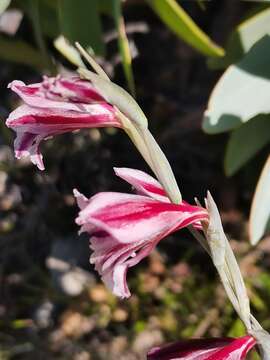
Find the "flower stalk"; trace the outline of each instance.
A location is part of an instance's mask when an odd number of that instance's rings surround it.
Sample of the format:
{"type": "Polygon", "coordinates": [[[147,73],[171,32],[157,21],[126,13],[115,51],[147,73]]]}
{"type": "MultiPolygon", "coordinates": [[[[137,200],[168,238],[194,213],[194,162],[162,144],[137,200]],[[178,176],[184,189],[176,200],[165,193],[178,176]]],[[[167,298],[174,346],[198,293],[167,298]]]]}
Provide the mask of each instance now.
{"type": "MultiPolygon", "coordinates": [[[[209,222],[202,222],[204,237],[191,225],[187,226],[191,232],[209,254],[216,268],[228,297],[238,315],[245,325],[247,332],[257,340],[263,360],[270,360],[270,336],[261,326],[250,312],[250,304],[246,289],[239,266],[225,234],[217,207],[209,191],[208,193],[205,205],[209,215],[209,222]]],[[[103,77],[92,73],[84,69],[79,69],[80,75],[84,78],[90,79],[102,94],[117,107],[117,114],[125,130],[152,170],[156,175],[168,195],[171,202],[176,204],[181,203],[182,197],[169,162],[152,135],[149,130],[147,120],[144,114],[135,101],[125,91],[103,77]]],[[[90,57],[90,63],[93,67],[94,60],[90,57]]]]}

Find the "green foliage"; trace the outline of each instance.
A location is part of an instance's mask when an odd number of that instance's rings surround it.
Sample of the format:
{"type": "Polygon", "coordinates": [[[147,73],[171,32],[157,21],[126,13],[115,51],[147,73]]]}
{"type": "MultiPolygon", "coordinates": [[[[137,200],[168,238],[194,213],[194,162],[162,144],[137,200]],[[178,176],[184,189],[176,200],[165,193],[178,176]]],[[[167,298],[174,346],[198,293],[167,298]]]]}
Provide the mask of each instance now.
{"type": "Polygon", "coordinates": [[[135,86],[132,68],[132,59],[131,55],[128,41],[125,30],[125,26],[124,21],[121,10],[121,0],[113,0],[113,14],[115,22],[115,24],[118,34],[118,41],[119,49],[121,56],[122,60],[123,68],[128,84],[130,90],[133,96],[135,96],[135,86]]]}
{"type": "Polygon", "coordinates": [[[229,67],[225,72],[215,87],[210,98],[207,109],[204,115],[203,126],[204,131],[211,134],[219,133],[233,129],[242,124],[245,123],[257,115],[263,113],[270,113],[270,107],[269,97],[270,87],[270,69],[269,65],[270,59],[270,38],[267,34],[265,37],[258,41],[244,57],[241,61],[229,67]]]}
{"type": "Polygon", "coordinates": [[[150,6],[161,19],[167,26],[171,30],[190,45],[205,55],[217,57],[224,55],[224,51],[221,47],[217,45],[201,30],[191,18],[175,0],[147,0],[147,2],[150,6]]]}
{"type": "Polygon", "coordinates": [[[241,321],[238,317],[233,323],[228,333],[228,336],[232,337],[236,337],[236,338],[244,335],[245,333],[245,327],[242,321],[241,321]]]}
{"type": "Polygon", "coordinates": [[[46,61],[40,52],[27,43],[21,40],[10,40],[3,36],[0,36],[0,58],[5,60],[23,64],[28,65],[35,68],[39,71],[42,71],[47,65],[46,61]]]}
{"type": "MultiPolygon", "coordinates": [[[[252,15],[233,31],[226,48],[226,54],[222,59],[209,59],[209,65],[215,68],[220,68],[229,66],[213,90],[203,120],[203,129],[206,133],[215,134],[232,130],[226,150],[224,165],[226,174],[230,176],[234,174],[260,151],[270,140],[270,104],[269,100],[270,86],[270,30],[269,26],[270,16],[270,9],[266,8],[262,11],[252,15]]],[[[270,216],[269,196],[270,176],[270,167],[268,159],[263,170],[253,199],[249,226],[251,243],[255,245],[267,230],[270,216]]]]}
{"type": "Polygon", "coordinates": [[[88,49],[93,49],[96,54],[100,55],[104,55],[105,51],[105,47],[102,38],[102,29],[98,6],[98,0],[84,1],[86,0],[58,0],[59,9],[60,29],[64,36],[71,42],[79,42],[84,47],[88,49]]]}
{"type": "Polygon", "coordinates": [[[269,192],[270,186],[270,155],[266,162],[259,179],[253,200],[251,209],[250,220],[250,239],[252,244],[255,245],[261,238],[264,234],[267,229],[268,222],[270,217],[270,190],[269,192]]]}
{"type": "Polygon", "coordinates": [[[259,115],[254,118],[233,131],[230,136],[229,141],[227,145],[225,156],[225,161],[224,165],[226,174],[230,176],[236,173],[243,165],[257,154],[266,144],[270,142],[270,115],[259,115]]]}
{"type": "MultiPolygon", "coordinates": [[[[37,46],[43,59],[38,67],[40,70],[45,69],[54,72],[53,62],[50,54],[46,46],[45,40],[55,41],[62,35],[69,41],[71,45],[76,41],[89,51],[104,57],[106,48],[103,40],[102,21],[102,14],[111,17],[114,21],[118,36],[118,45],[124,72],[129,89],[133,96],[135,95],[135,83],[132,68],[132,58],[125,28],[124,18],[122,14],[122,0],[93,0],[89,1],[81,0],[27,0],[23,1],[17,0],[0,0],[0,13],[4,11],[10,4],[21,9],[29,18],[32,24],[37,46]]],[[[213,42],[196,24],[175,0],[145,0],[168,27],[182,39],[203,54],[208,56],[219,57],[224,55],[224,50],[213,42]]],[[[24,61],[25,55],[19,54],[17,55],[13,52],[12,56],[5,55],[4,58],[12,61],[21,62],[31,66],[32,60],[24,61]]],[[[28,56],[27,50],[24,54],[28,56]]]]}
{"type": "Polygon", "coordinates": [[[228,41],[226,48],[226,52],[224,57],[216,58],[210,58],[208,61],[208,65],[212,68],[216,69],[225,68],[230,65],[240,60],[251,48],[255,43],[267,34],[270,35],[270,29],[269,25],[270,19],[270,8],[259,12],[249,18],[240,24],[232,33],[228,41]]]}

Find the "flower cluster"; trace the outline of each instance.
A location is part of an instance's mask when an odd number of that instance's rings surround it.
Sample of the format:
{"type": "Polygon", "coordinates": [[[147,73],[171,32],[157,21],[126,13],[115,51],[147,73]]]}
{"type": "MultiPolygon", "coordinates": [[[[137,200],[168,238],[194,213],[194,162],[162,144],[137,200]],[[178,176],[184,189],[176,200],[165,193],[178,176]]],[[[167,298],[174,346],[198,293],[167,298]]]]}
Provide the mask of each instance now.
{"type": "Polygon", "coordinates": [[[14,145],[16,157],[30,156],[31,161],[42,171],[44,167],[40,146],[41,141],[55,135],[79,129],[97,127],[117,127],[125,130],[156,175],[159,181],[139,170],[124,168],[114,168],[116,175],[129,183],[135,191],[135,195],[113,192],[101,192],[88,199],[77,190],[73,192],[80,210],[75,222],[80,226],[80,232],[86,232],[89,236],[90,247],[92,251],[90,260],[106,285],[116,295],[124,299],[131,295],[126,279],[128,268],[137,264],[150,253],[161,240],[170,234],[187,226],[208,252],[216,267],[230,300],[246,327],[249,334],[239,338],[195,339],[179,342],[150,350],[147,356],[147,360],[175,360],[180,359],[195,360],[239,360],[244,359],[248,351],[257,344],[263,349],[264,359],[269,359],[267,353],[269,337],[250,313],[249,302],[239,268],[223,231],[217,208],[210,194],[207,196],[205,209],[200,204],[192,205],[183,201],[169,164],[147,127],[147,120],[134,100],[105,76],[103,71],[98,75],[83,69],[80,74],[86,73],[88,81],[77,77],[65,78],[61,76],[54,78],[44,77],[43,82],[26,86],[22,81],[13,81],[9,86],[21,99],[23,103],[9,115],[6,125],[15,131],[17,136],[14,145]]]}

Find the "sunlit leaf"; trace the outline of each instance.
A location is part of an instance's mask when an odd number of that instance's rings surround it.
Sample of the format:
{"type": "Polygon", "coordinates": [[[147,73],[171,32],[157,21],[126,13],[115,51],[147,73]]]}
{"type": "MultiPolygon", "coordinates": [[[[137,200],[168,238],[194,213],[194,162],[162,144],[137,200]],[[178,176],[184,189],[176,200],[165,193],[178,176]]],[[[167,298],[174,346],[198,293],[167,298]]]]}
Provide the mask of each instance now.
{"type": "Polygon", "coordinates": [[[247,123],[234,130],[230,136],[229,141],[227,145],[225,157],[225,171],[228,176],[232,175],[236,172],[248,161],[258,153],[270,140],[270,115],[258,115],[247,123]]]}
{"type": "Polygon", "coordinates": [[[210,58],[208,62],[209,66],[213,68],[224,68],[240,60],[251,48],[256,42],[266,35],[270,35],[270,29],[269,25],[270,21],[270,8],[259,12],[254,15],[240,24],[232,33],[229,38],[228,43],[226,47],[226,53],[224,57],[220,58],[210,58]]]}
{"type": "Polygon", "coordinates": [[[122,61],[124,71],[128,84],[130,90],[133,96],[135,96],[135,86],[132,68],[132,59],[129,45],[128,40],[126,34],[124,21],[121,10],[121,1],[119,0],[113,0],[113,12],[115,23],[117,29],[118,35],[118,43],[122,61]]]}
{"type": "Polygon", "coordinates": [[[191,18],[175,0],[147,0],[147,2],[155,12],[168,27],[181,38],[196,49],[205,55],[212,56],[224,56],[224,51],[221,47],[216,44],[201,30],[191,18]]]}
{"type": "Polygon", "coordinates": [[[244,57],[241,61],[234,65],[230,65],[216,85],[210,97],[207,109],[204,114],[203,125],[203,130],[208,133],[212,134],[219,133],[230,130],[248,121],[258,114],[265,114],[270,113],[270,103],[269,99],[270,87],[270,36],[266,36],[257,42],[244,57]]]}
{"type": "Polygon", "coordinates": [[[102,31],[101,22],[98,5],[98,0],[84,1],[86,0],[58,0],[60,24],[61,31],[68,40],[72,42],[78,41],[82,46],[88,49],[93,49],[96,54],[100,55],[104,55],[105,50],[102,38],[102,31]]]}
{"type": "Polygon", "coordinates": [[[251,244],[254,245],[261,239],[264,234],[266,230],[270,215],[270,190],[269,192],[270,186],[270,155],[267,160],[263,169],[256,187],[255,194],[253,198],[250,216],[249,223],[249,231],[251,244]]]}

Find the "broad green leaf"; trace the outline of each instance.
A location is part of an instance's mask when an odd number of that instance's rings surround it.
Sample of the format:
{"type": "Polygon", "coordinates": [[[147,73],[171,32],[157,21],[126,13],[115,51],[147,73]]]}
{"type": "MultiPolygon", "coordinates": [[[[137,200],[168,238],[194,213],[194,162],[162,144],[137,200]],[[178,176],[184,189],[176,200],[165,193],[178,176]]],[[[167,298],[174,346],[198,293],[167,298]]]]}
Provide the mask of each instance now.
{"type": "Polygon", "coordinates": [[[245,163],[255,156],[257,152],[263,148],[270,140],[270,115],[258,115],[247,123],[234,130],[230,136],[229,141],[227,145],[225,157],[225,171],[228,176],[230,176],[237,172],[245,163]]]}
{"type": "Polygon", "coordinates": [[[41,27],[44,34],[51,38],[56,38],[60,33],[57,8],[57,2],[52,3],[49,1],[44,0],[39,2],[41,16],[40,19],[41,23],[41,27]]]}
{"type": "Polygon", "coordinates": [[[262,237],[265,234],[270,216],[270,155],[265,164],[256,187],[255,194],[253,198],[252,203],[249,222],[249,230],[250,240],[252,245],[256,245],[257,243],[262,237]]]}
{"type": "Polygon", "coordinates": [[[100,11],[105,14],[109,16],[112,16],[113,12],[113,5],[112,1],[114,0],[100,0],[98,1],[99,11],[100,11]]]}
{"type": "Polygon", "coordinates": [[[113,14],[118,35],[118,44],[122,60],[123,68],[128,85],[132,95],[135,96],[135,85],[132,68],[132,59],[129,46],[128,39],[126,35],[124,20],[122,15],[121,6],[121,0],[113,0],[113,14]]]}
{"type": "Polygon", "coordinates": [[[269,99],[270,87],[270,37],[267,35],[256,43],[244,57],[241,61],[234,65],[231,65],[225,72],[216,85],[210,97],[207,109],[204,114],[203,125],[203,130],[207,133],[212,134],[224,132],[235,128],[241,124],[248,121],[257,115],[270,113],[270,103],[269,99]]]}
{"type": "Polygon", "coordinates": [[[175,0],[147,0],[147,2],[150,6],[166,25],[177,35],[190,45],[205,55],[212,56],[224,56],[224,51],[221,47],[216,44],[200,29],[192,19],[175,0]]]}
{"type": "Polygon", "coordinates": [[[11,0],[0,0],[0,15],[7,9],[11,2],[11,0]]]}
{"type": "Polygon", "coordinates": [[[45,63],[46,61],[46,67],[48,70],[49,68],[52,73],[55,73],[55,68],[51,58],[48,52],[47,47],[42,30],[41,25],[41,16],[42,18],[40,5],[41,5],[40,1],[33,0],[29,0],[27,1],[28,5],[28,13],[30,18],[32,22],[33,31],[36,42],[37,45],[43,57],[44,61],[45,63]]]}
{"type": "Polygon", "coordinates": [[[105,50],[102,38],[102,28],[98,5],[98,0],[93,0],[89,1],[83,0],[58,0],[61,33],[71,42],[77,41],[84,47],[88,49],[93,49],[96,54],[100,55],[104,55],[105,50]]]}
{"type": "Polygon", "coordinates": [[[27,43],[19,40],[10,40],[4,37],[0,36],[0,58],[4,60],[23,64],[31,66],[35,68],[39,71],[43,70],[48,65],[42,54],[27,43]]]}
{"type": "Polygon", "coordinates": [[[232,33],[228,41],[226,48],[226,53],[224,57],[220,58],[209,58],[208,65],[212,68],[218,69],[219,68],[224,68],[240,60],[251,48],[256,42],[266,35],[270,35],[270,8],[259,12],[240,24],[232,33]]]}

